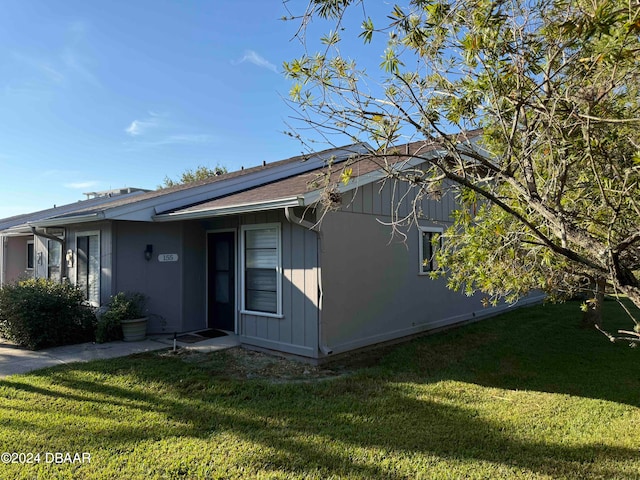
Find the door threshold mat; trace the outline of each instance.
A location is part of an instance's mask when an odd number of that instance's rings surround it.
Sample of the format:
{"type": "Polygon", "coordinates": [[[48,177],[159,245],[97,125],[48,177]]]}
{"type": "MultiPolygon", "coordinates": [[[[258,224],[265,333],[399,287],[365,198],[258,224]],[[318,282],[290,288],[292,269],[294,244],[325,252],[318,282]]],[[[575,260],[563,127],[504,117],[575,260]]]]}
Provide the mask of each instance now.
{"type": "MultiPolygon", "coordinates": [[[[195,343],[213,338],[222,337],[228,334],[220,330],[212,329],[208,329],[201,331],[187,334],[183,334],[176,337],[177,341],[185,343],[195,343]]],[[[174,338],[170,338],[171,340],[174,338]]]]}
{"type": "Polygon", "coordinates": [[[227,333],[223,331],[215,329],[208,329],[201,331],[197,332],[197,335],[203,336],[209,338],[215,338],[225,336],[227,335],[227,333]]]}

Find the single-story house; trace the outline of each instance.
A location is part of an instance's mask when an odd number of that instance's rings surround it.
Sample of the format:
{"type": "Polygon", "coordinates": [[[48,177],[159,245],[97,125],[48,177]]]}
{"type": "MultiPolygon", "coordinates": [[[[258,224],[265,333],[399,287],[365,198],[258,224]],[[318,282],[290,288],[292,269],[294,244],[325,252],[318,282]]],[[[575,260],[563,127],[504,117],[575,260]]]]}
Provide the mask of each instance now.
{"type": "MultiPolygon", "coordinates": [[[[328,356],[497,313],[498,308],[484,308],[479,297],[469,297],[447,289],[445,279],[431,280],[428,272],[437,267],[432,260],[432,237],[450,224],[455,200],[446,190],[439,199],[421,198],[418,207],[419,216],[400,238],[391,236],[392,209],[401,216],[411,213],[416,191],[406,183],[384,180],[383,165],[366,155],[372,150],[367,144],[357,144],[232,172],[201,181],[153,191],[130,189],[95,194],[94,198],[39,212],[0,220],[0,283],[9,283],[28,276],[67,279],[82,288],[93,305],[103,305],[118,291],[136,291],[147,295],[150,315],[148,333],[188,332],[212,328],[236,333],[243,345],[321,360],[328,356]],[[352,172],[348,182],[340,182],[343,163],[348,161],[352,172]],[[333,209],[323,208],[329,194],[333,209]],[[333,187],[328,195],[326,185],[333,187]]],[[[427,156],[439,153],[418,142],[404,146],[407,156],[393,161],[392,169],[421,169],[427,156]]]]}

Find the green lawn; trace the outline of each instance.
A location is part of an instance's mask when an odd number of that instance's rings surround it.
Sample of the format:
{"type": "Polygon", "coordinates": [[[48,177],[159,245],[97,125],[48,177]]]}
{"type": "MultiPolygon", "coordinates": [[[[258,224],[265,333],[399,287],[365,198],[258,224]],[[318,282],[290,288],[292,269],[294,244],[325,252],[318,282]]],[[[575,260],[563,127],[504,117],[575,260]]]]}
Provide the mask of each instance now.
{"type": "MultiPolygon", "coordinates": [[[[207,355],[175,356],[157,353],[50,369],[0,380],[0,452],[41,452],[39,465],[0,464],[0,478],[148,479],[181,478],[423,478],[428,479],[465,478],[640,478],[640,350],[610,343],[599,333],[578,328],[580,313],[577,304],[520,309],[499,317],[351,359],[321,370],[295,365],[254,368],[264,358],[227,351],[207,355]],[[57,465],[44,452],[90,453],[91,462],[57,465]]],[[[629,327],[614,301],[606,304],[609,327],[629,327]]]]}

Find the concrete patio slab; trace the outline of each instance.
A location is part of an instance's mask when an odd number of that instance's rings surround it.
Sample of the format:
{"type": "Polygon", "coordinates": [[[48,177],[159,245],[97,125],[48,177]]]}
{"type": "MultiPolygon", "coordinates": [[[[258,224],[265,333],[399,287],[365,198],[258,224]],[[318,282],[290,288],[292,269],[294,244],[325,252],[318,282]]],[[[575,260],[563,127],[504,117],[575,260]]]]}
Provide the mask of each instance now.
{"type": "MultiPolygon", "coordinates": [[[[32,351],[18,346],[0,338],[0,378],[58,365],[127,356],[133,354],[173,348],[173,338],[165,334],[150,336],[144,340],[136,342],[130,342],[118,341],[101,344],[87,343],[50,348],[37,351],[32,351]]],[[[185,343],[177,341],[175,345],[179,348],[201,352],[208,352],[230,348],[240,345],[237,335],[231,335],[209,339],[194,343],[185,343]]]]}

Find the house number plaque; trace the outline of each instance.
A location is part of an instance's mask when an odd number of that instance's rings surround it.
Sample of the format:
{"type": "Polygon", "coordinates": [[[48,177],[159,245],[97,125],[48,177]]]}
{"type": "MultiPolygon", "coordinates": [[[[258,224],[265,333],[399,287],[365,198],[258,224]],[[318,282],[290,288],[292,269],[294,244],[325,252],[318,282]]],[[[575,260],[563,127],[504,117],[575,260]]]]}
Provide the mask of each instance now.
{"type": "Polygon", "coordinates": [[[161,254],[159,255],[158,256],[158,261],[161,262],[174,262],[178,261],[178,254],[161,254]]]}

